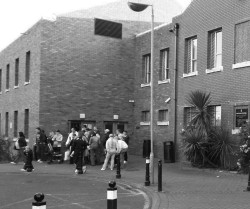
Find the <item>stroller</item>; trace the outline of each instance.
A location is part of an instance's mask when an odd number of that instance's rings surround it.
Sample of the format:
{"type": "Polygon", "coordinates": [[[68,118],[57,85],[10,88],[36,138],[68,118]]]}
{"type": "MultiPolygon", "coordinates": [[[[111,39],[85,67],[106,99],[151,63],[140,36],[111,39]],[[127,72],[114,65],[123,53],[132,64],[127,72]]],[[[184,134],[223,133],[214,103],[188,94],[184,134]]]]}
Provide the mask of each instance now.
{"type": "Polygon", "coordinates": [[[52,163],[53,162],[58,162],[59,164],[63,163],[63,155],[61,151],[61,147],[53,147],[51,143],[48,143],[48,164],[52,163]]]}

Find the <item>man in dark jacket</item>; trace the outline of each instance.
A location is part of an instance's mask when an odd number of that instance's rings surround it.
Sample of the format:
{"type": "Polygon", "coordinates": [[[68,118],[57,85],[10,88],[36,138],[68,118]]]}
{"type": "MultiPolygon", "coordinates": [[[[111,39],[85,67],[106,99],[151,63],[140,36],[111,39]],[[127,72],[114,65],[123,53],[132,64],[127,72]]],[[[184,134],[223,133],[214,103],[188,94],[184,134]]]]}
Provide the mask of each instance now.
{"type": "Polygon", "coordinates": [[[36,127],[36,143],[35,143],[37,147],[37,151],[36,149],[38,160],[37,162],[41,163],[46,160],[45,157],[46,159],[45,152],[47,150],[45,150],[47,146],[47,138],[43,131],[38,127],[37,129],[36,127]]]}

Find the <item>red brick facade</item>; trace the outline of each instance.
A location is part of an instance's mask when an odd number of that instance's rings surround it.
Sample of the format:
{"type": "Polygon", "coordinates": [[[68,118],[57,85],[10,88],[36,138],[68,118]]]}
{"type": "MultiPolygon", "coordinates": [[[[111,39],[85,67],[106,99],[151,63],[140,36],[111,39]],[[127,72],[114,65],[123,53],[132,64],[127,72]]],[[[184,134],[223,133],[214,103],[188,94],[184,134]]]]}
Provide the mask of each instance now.
{"type": "MultiPolygon", "coordinates": [[[[141,156],[143,140],[150,139],[149,130],[150,126],[141,123],[141,111],[150,111],[150,86],[141,87],[142,81],[143,56],[150,53],[150,32],[133,35],[144,30],[141,28],[149,24],[123,21],[123,39],[117,39],[94,35],[94,20],[62,17],[53,22],[43,20],[38,22],[33,28],[3,51],[0,55],[0,69],[2,69],[2,94],[0,95],[1,133],[5,133],[5,113],[9,111],[9,121],[13,123],[14,110],[19,112],[18,123],[18,129],[23,130],[23,117],[24,109],[30,109],[30,123],[29,134],[31,138],[35,126],[40,126],[47,131],[58,129],[66,136],[70,121],[80,120],[80,114],[85,114],[83,121],[92,122],[103,130],[106,122],[121,122],[126,123],[126,128],[131,136],[130,151],[141,156]],[[29,84],[24,86],[24,75],[25,55],[26,51],[31,51],[31,80],[29,84]],[[20,59],[20,88],[14,89],[14,67],[16,58],[20,59]],[[10,64],[10,92],[5,92],[6,64],[10,64]],[[114,115],[118,115],[120,119],[113,119],[114,115]]],[[[250,96],[248,92],[250,73],[250,63],[241,63],[235,67],[235,30],[236,24],[250,20],[249,10],[250,2],[242,0],[194,0],[184,13],[174,18],[172,23],[168,25],[163,25],[155,29],[154,90],[154,149],[156,157],[163,157],[163,141],[175,141],[177,159],[182,159],[180,147],[181,143],[180,133],[184,126],[184,107],[190,106],[185,99],[190,92],[196,90],[211,92],[212,105],[221,105],[221,124],[231,132],[236,132],[235,123],[235,107],[242,105],[248,107],[248,118],[249,120],[250,96]],[[223,70],[208,72],[208,40],[209,32],[219,28],[222,30],[222,62],[223,70]],[[192,76],[184,76],[185,68],[185,48],[186,40],[191,37],[197,37],[197,73],[192,76]],[[169,62],[170,74],[168,82],[159,83],[160,50],[169,48],[169,62]],[[177,88],[175,88],[175,33],[169,31],[178,23],[179,27],[177,58],[178,62],[176,67],[177,77],[177,88]],[[169,124],[159,125],[158,111],[167,109],[169,114],[169,124]],[[177,107],[177,113],[175,118],[175,106],[177,107]],[[175,119],[177,126],[175,135],[175,119]],[[178,94],[175,99],[175,90],[178,94]],[[168,98],[172,99],[166,102],[168,98]]],[[[9,128],[10,137],[13,135],[13,127],[9,128]]]]}

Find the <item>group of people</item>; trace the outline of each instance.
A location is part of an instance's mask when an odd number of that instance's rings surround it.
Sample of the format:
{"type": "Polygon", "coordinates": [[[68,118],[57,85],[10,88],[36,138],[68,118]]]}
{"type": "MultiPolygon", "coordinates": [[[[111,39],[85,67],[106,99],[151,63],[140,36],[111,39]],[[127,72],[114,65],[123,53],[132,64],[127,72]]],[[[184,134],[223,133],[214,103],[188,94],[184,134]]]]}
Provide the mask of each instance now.
{"type": "Polygon", "coordinates": [[[53,160],[54,153],[56,153],[63,157],[61,160],[69,160],[69,163],[76,165],[75,173],[79,174],[86,172],[86,164],[94,165],[103,163],[102,170],[106,170],[110,159],[110,169],[113,170],[116,160],[115,156],[120,155],[120,159],[121,167],[127,163],[128,158],[127,153],[129,138],[126,131],[122,132],[118,129],[113,135],[107,128],[102,137],[96,126],[91,130],[86,127],[88,126],[83,126],[81,130],[77,132],[74,127],[72,128],[65,143],[66,149],[65,153],[62,153],[63,136],[60,132],[60,129],[54,132],[50,132],[48,138],[44,131],[38,127],[36,129],[35,144],[34,142],[33,150],[28,146],[23,133],[19,131],[19,136],[15,144],[15,149],[17,150],[17,154],[14,158],[12,164],[17,164],[22,159],[24,160],[25,164],[22,170],[25,171],[32,171],[34,168],[31,161],[34,159],[39,163],[43,163],[45,161],[50,164],[53,160]]]}
{"type": "Polygon", "coordinates": [[[111,163],[110,167],[112,171],[113,169],[116,155],[121,155],[121,164],[123,168],[124,163],[127,163],[127,153],[129,138],[126,131],[122,132],[118,129],[115,134],[110,134],[110,130],[106,129],[103,137],[101,137],[100,133],[96,127],[93,128],[93,130],[89,130],[85,125],[81,131],[77,132],[73,127],[71,130],[72,132],[70,133],[66,142],[67,151],[65,152],[65,156],[64,160],[69,160],[71,164],[73,161],[76,165],[75,173],[82,173],[86,172],[86,166],[88,163],[93,166],[97,164],[101,164],[103,160],[101,159],[105,157],[105,161],[101,170],[105,170],[110,159],[111,159],[111,163]]]}

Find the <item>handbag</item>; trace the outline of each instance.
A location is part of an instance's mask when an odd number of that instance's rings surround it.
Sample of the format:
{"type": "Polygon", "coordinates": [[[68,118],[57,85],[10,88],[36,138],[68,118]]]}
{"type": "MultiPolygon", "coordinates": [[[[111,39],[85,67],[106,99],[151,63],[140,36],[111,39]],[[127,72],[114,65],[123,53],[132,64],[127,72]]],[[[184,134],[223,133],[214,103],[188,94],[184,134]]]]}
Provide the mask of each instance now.
{"type": "Polygon", "coordinates": [[[19,150],[20,148],[18,140],[17,140],[14,145],[14,150],[19,150]]]}
{"type": "Polygon", "coordinates": [[[66,161],[70,159],[70,150],[66,150],[68,151],[65,151],[64,161],[66,161]]]}

